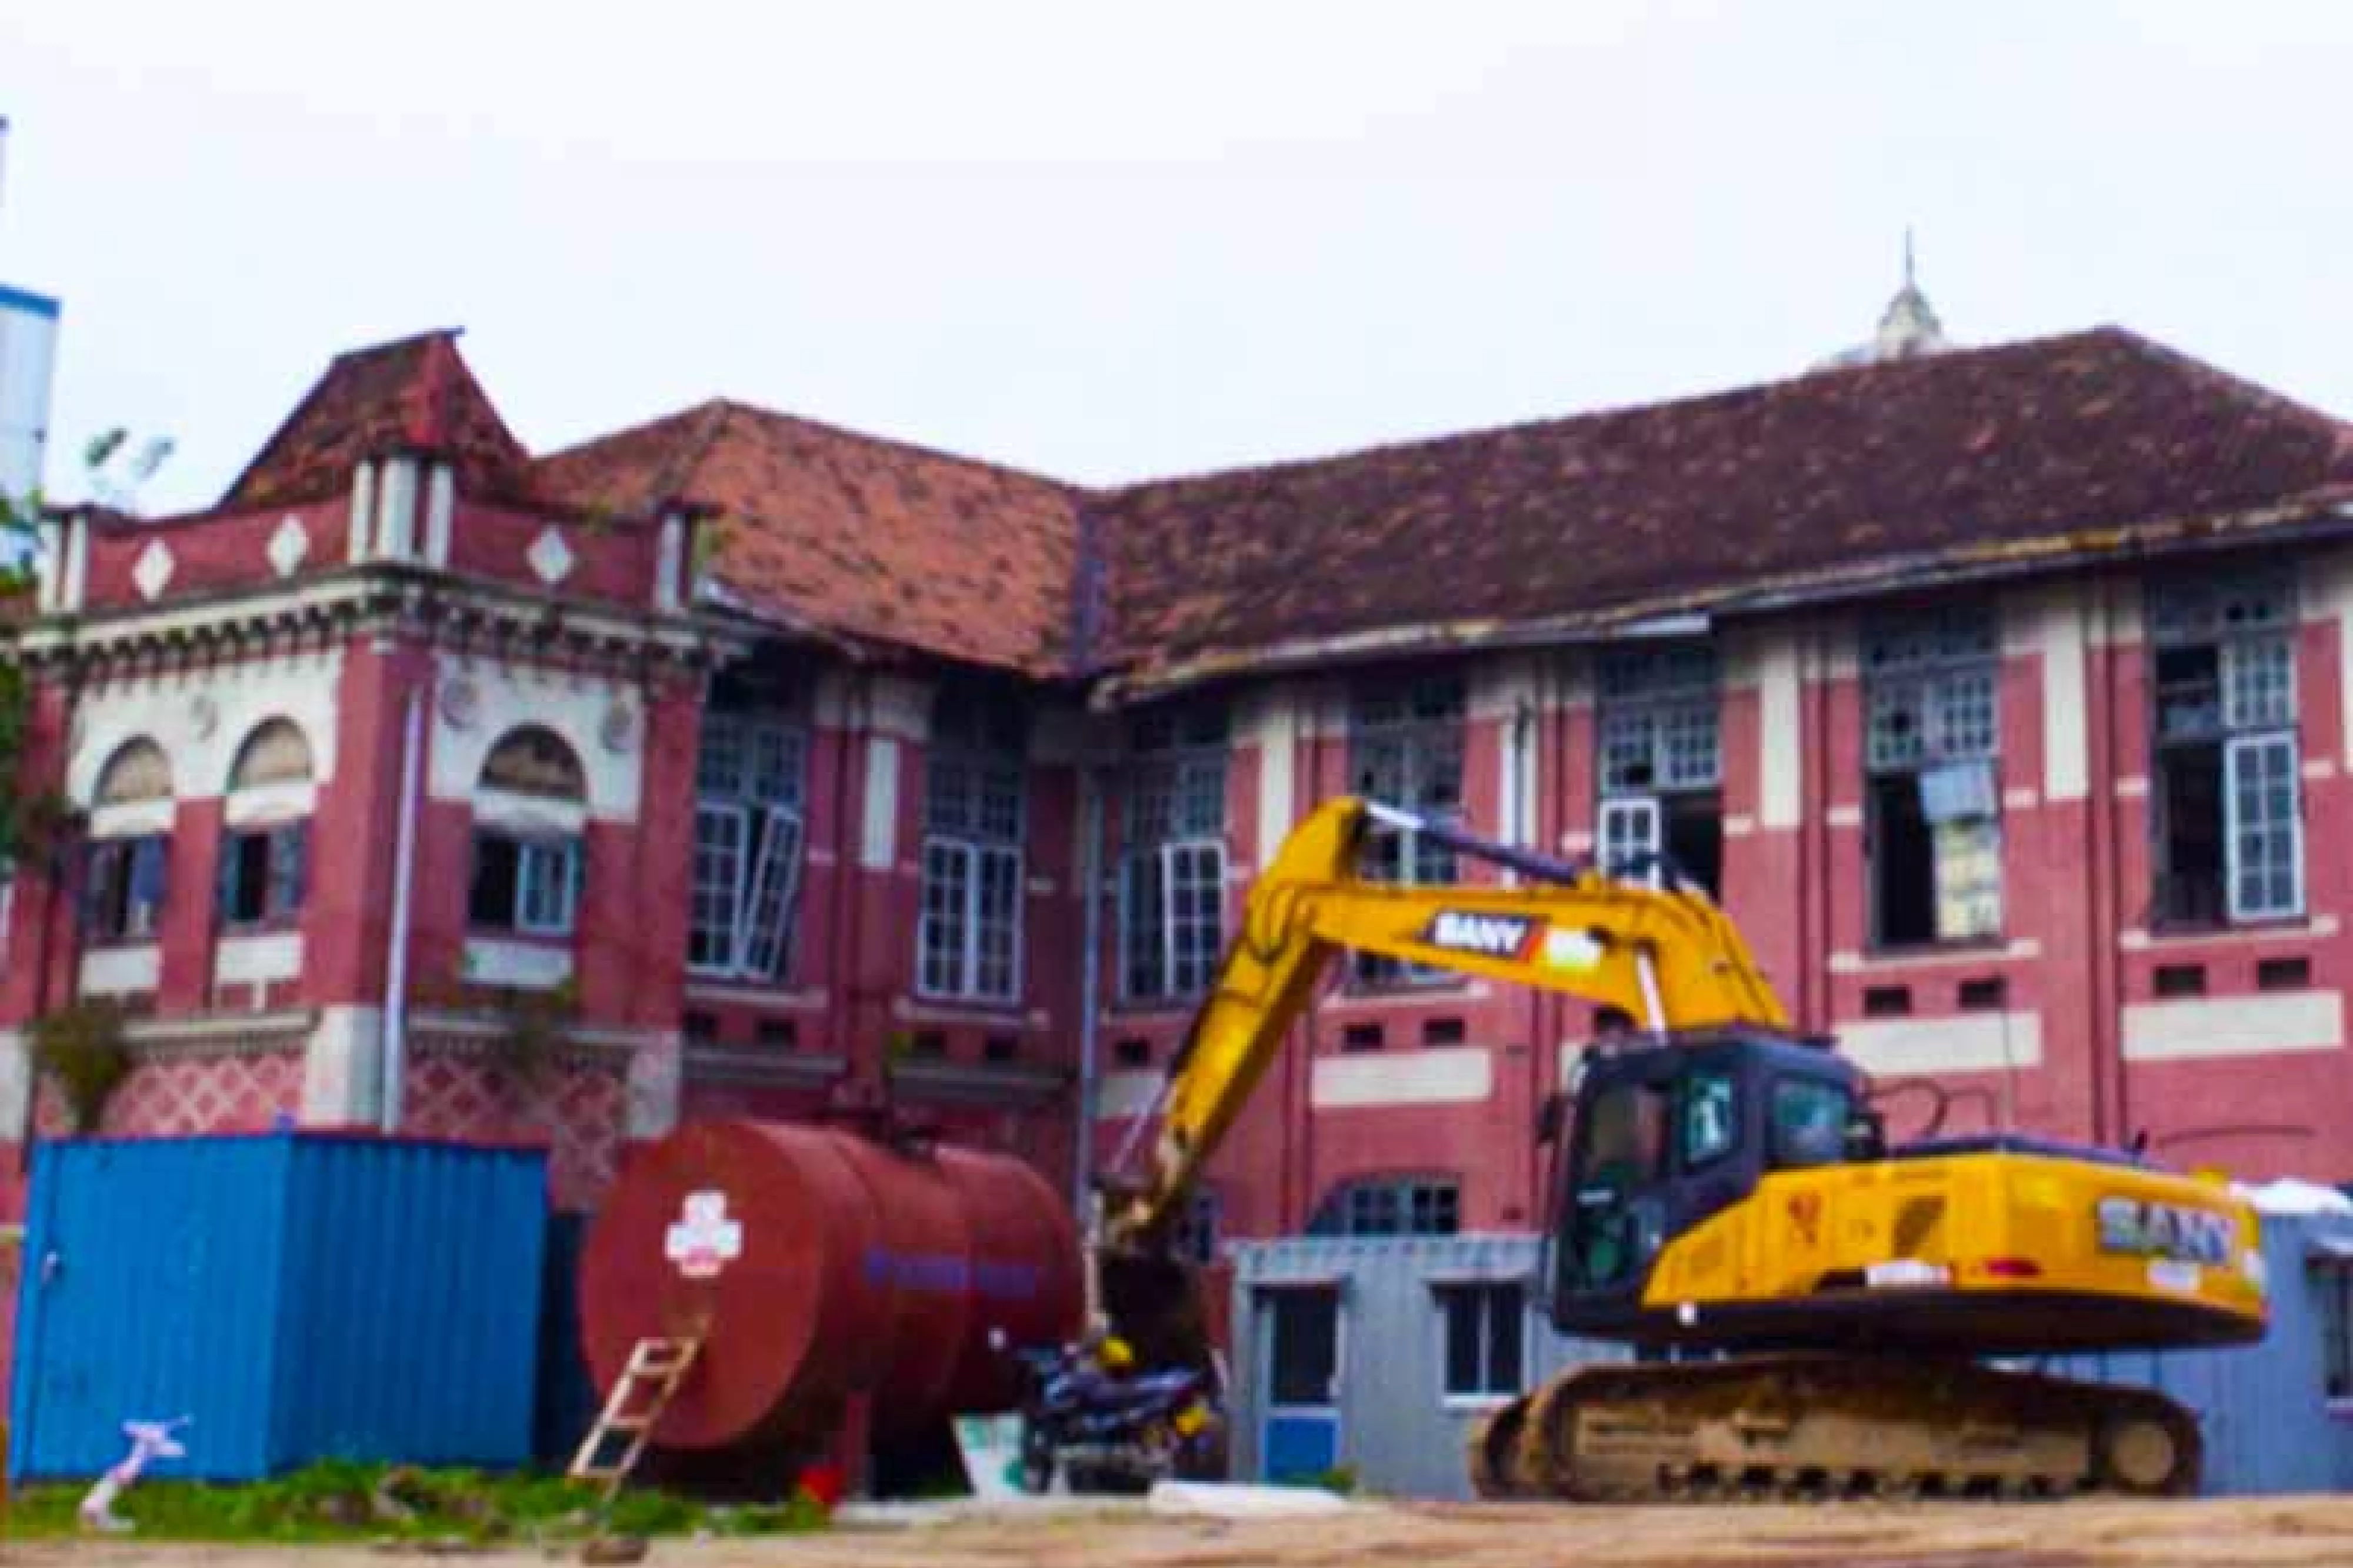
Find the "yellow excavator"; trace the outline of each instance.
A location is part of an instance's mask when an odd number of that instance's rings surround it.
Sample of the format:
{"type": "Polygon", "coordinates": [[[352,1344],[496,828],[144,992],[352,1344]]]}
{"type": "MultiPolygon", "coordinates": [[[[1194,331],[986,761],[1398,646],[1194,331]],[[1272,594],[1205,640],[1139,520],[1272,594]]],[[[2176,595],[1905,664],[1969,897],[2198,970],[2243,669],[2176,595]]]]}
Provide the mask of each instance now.
{"type": "Polygon", "coordinates": [[[1115,1169],[1099,1183],[1090,1229],[1092,1313],[1152,1362],[1197,1361],[1203,1340],[1195,1275],[1173,1258],[1167,1237],[1189,1192],[1342,949],[1568,993],[1619,1011],[1633,1025],[1582,1051],[1568,1090],[1547,1101],[1535,1135],[1550,1149],[1539,1294],[1556,1331],[1632,1346],[1632,1358],[1575,1367],[1501,1406],[1472,1433],[1466,1460],[1482,1497],[1630,1501],[1759,1496],[2038,1496],[2189,1493],[2199,1485],[2202,1457],[2195,1415],[2155,1391],[2063,1379],[1999,1362],[2074,1351],[2238,1344],[2260,1339],[2268,1316],[2257,1216],[2219,1173],[2168,1173],[2127,1152],[2000,1132],[1890,1145],[1866,1076],[1829,1040],[1796,1031],[1737,931],[1714,901],[1662,862],[1604,868],[1490,842],[1443,822],[1349,796],[1324,803],[1294,830],[1250,893],[1241,924],[1141,1127],[1160,1121],[1138,1170],[1115,1169]],[[1409,833],[1503,872],[1491,881],[1398,886],[1361,874],[1368,834],[1409,833]]]}

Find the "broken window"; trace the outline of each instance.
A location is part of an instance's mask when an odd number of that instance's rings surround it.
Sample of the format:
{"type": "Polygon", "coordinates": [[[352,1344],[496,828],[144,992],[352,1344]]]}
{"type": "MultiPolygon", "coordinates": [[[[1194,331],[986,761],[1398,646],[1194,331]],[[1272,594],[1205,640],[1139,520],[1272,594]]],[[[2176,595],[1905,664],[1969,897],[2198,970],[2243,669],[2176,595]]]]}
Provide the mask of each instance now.
{"type": "Polygon", "coordinates": [[[93,942],[142,943],[154,940],[165,898],[169,839],[163,834],[99,840],[88,851],[84,892],[83,921],[85,935],[93,942]]]}
{"type": "Polygon", "coordinates": [[[1889,616],[1866,627],[1862,647],[1866,735],[1865,825],[1873,940],[1884,947],[1991,938],[2001,927],[2000,814],[1997,771],[1999,651],[1996,618],[1989,605],[1960,605],[1889,616]]]}
{"type": "MultiPolygon", "coordinates": [[[[1362,686],[1354,696],[1350,723],[1350,774],[1356,795],[1450,823],[1461,818],[1466,690],[1461,676],[1445,675],[1387,680],[1362,686]]],[[[1454,851],[1409,830],[1377,824],[1367,834],[1362,873],[1369,880],[1421,885],[1452,882],[1457,875],[1454,851]]],[[[1412,964],[1384,955],[1357,952],[1352,961],[1356,983],[1371,986],[1452,982],[1457,976],[1441,968],[1412,964]]]]}
{"type": "Polygon", "coordinates": [[[1666,864],[1715,896],[1720,894],[1722,858],[1721,767],[1717,663],[1712,646],[1694,644],[1663,647],[1613,649],[1603,653],[1597,668],[1599,814],[1597,837],[1600,862],[1607,872],[1662,885],[1666,864]]]}
{"type": "Polygon", "coordinates": [[[299,912],[304,896],[308,824],[295,821],[264,828],[233,831],[225,837],[218,870],[216,907],[221,922],[229,928],[287,922],[299,912]]]}
{"type": "Polygon", "coordinates": [[[773,982],[781,980],[787,971],[803,854],[806,740],[802,731],[781,721],[712,711],[704,719],[698,760],[688,963],[697,973],[773,982]]]}
{"type": "Polygon", "coordinates": [[[1153,716],[1138,722],[1124,792],[1120,890],[1123,995],[1131,1002],[1166,1001],[1196,996],[1206,988],[1222,953],[1225,871],[1226,722],[1221,710],[1200,709],[1153,716]]]}
{"type": "Polygon", "coordinates": [[[927,996],[1009,1003],[1018,998],[1025,803],[1023,782],[1026,729],[1013,700],[949,689],[935,706],[927,770],[918,942],[918,990],[927,996]]]}
{"type": "Polygon", "coordinates": [[[2294,647],[2295,606],[2292,584],[2283,574],[2263,573],[2177,580],[2153,588],[2149,620],[2154,699],[2152,810],[2156,848],[2154,920],[2161,925],[2191,926],[2298,916],[2305,903],[2294,647]]]}
{"type": "Polygon", "coordinates": [[[1445,1327],[1446,1355],[1442,1393],[1449,1399],[1507,1397],[1522,1393],[1522,1367],[1526,1332],[1525,1286],[1515,1282],[1442,1284],[1434,1288],[1445,1327]]]}

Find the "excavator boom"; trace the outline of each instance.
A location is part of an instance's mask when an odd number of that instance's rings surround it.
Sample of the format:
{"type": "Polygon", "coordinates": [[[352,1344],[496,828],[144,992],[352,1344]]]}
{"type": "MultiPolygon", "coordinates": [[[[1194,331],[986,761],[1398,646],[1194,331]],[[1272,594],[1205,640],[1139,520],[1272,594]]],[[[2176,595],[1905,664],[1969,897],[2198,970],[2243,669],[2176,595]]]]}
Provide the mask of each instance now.
{"type": "Polygon", "coordinates": [[[1240,1112],[1341,949],[1577,995],[1656,1029],[1741,1025],[1785,1028],[1788,1019],[1735,927],[1701,892],[1609,879],[1600,869],[1486,842],[1444,824],[1348,796],[1326,803],[1297,827],[1250,893],[1242,921],[1164,1085],[1160,1131],[1145,1178],[1121,1195],[1105,1215],[1104,1241],[1117,1247],[1156,1234],[1169,1221],[1240,1112]],[[1366,881],[1356,870],[1366,834],[1383,828],[1453,848],[1517,879],[1427,887],[1366,881]]]}

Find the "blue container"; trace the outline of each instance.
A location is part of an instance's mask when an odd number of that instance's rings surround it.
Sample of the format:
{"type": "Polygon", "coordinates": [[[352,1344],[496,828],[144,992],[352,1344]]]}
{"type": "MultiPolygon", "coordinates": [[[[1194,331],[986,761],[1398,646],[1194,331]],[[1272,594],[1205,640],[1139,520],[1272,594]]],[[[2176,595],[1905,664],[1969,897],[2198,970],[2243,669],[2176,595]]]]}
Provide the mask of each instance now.
{"type": "Polygon", "coordinates": [[[253,1480],[326,1458],[508,1468],[531,1459],[547,1206],[543,1152],[333,1134],[280,1132],[164,1140],[79,1140],[39,1144],[35,1151],[19,1298],[7,1461],[11,1481],[93,1477],[125,1455],[124,1421],[190,1419],[179,1434],[188,1457],[156,1463],[153,1475],[253,1480]]]}

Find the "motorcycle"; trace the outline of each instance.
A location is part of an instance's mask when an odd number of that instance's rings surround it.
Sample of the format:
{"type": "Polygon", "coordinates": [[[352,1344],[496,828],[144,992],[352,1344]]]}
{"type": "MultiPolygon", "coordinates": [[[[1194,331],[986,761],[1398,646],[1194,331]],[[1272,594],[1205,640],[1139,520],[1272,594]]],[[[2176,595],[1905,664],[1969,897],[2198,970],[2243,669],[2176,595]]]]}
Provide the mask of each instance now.
{"type": "Polygon", "coordinates": [[[1016,1352],[1026,1371],[1026,1392],[1021,1409],[1019,1479],[1024,1490],[1039,1495],[1050,1491],[1059,1469],[1073,1492],[1135,1492],[1175,1476],[1204,1451],[1218,1422],[1199,1373],[1179,1369],[1123,1377],[1103,1368],[1076,1346],[1016,1352]]]}

